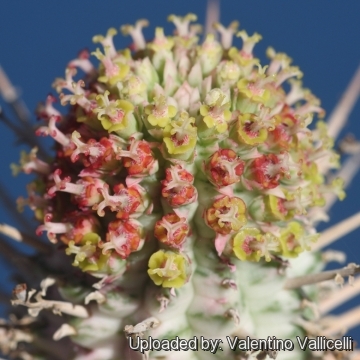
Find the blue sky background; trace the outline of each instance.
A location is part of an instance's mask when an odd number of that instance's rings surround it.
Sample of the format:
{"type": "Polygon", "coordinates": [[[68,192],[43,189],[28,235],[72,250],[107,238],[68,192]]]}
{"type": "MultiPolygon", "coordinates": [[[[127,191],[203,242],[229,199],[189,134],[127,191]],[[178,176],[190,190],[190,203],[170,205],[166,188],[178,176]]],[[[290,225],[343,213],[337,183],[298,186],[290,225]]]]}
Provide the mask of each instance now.
{"type": "MultiPolygon", "coordinates": [[[[168,15],[172,13],[182,15],[191,12],[198,14],[198,22],[204,23],[206,4],[206,0],[139,0],[125,1],[105,0],[99,1],[79,0],[73,1],[38,0],[34,1],[4,1],[0,6],[0,63],[14,84],[18,87],[29,109],[33,112],[38,102],[43,100],[51,90],[51,84],[55,77],[63,77],[66,64],[77,55],[78,51],[86,47],[93,51],[95,47],[91,40],[94,34],[105,34],[109,27],[118,27],[125,23],[133,23],[140,18],[147,18],[150,22],[150,27],[145,30],[146,38],[152,39],[155,26],[163,26],[168,34],[173,31],[173,25],[166,21],[168,15]]],[[[255,1],[223,0],[221,4],[221,21],[226,25],[236,19],[240,21],[240,28],[247,30],[250,35],[255,31],[263,35],[263,39],[256,47],[255,54],[263,60],[266,48],[271,45],[278,51],[287,52],[304,73],[303,83],[322,100],[322,105],[329,114],[339,99],[359,64],[360,56],[360,1],[348,0],[344,2],[332,0],[273,1],[255,1]]],[[[14,199],[20,195],[25,195],[25,185],[28,180],[25,175],[13,179],[9,167],[9,163],[18,161],[20,151],[14,145],[15,137],[4,125],[0,123],[0,181],[7,186],[7,193],[14,199]]],[[[349,188],[347,198],[341,203],[337,203],[331,212],[331,223],[335,223],[360,210],[359,174],[349,188]]],[[[360,263],[360,231],[355,231],[333,245],[333,248],[340,249],[347,253],[349,262],[360,263]]],[[[358,103],[341,135],[351,132],[360,138],[360,104],[358,103]]],[[[0,257],[0,289],[9,292],[12,286],[9,280],[9,268],[4,259],[0,257]]],[[[0,221],[16,225],[16,221],[9,213],[8,209],[1,205],[0,212],[0,221]]],[[[130,45],[130,39],[117,35],[115,42],[118,48],[130,45]]],[[[360,303],[360,297],[358,297],[339,310],[343,310],[360,303]]],[[[360,342],[360,326],[349,333],[360,342]]],[[[10,116],[10,111],[3,102],[0,103],[10,116]]]]}

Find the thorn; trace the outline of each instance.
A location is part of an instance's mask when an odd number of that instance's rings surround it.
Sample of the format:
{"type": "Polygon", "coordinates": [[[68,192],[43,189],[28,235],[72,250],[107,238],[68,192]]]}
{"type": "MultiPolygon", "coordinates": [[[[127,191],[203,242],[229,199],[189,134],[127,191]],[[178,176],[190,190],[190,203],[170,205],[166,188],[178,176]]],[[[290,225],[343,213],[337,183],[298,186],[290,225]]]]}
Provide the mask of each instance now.
{"type": "Polygon", "coordinates": [[[326,246],[327,246],[351,232],[360,227],[360,211],[354,215],[333,226],[326,230],[322,232],[317,242],[312,245],[312,251],[316,251],[320,250],[326,246]]]}
{"type": "Polygon", "coordinates": [[[204,35],[206,38],[206,35],[212,33],[216,36],[217,35],[216,31],[213,27],[214,24],[219,22],[220,18],[220,1],[218,0],[208,0],[207,4],[206,13],[205,31],[204,35]]]}
{"type": "Polygon", "coordinates": [[[316,274],[311,274],[293,278],[288,279],[285,283],[284,289],[290,290],[291,289],[295,289],[307,285],[314,284],[325,281],[338,278],[339,280],[339,276],[344,277],[360,273],[360,267],[357,265],[352,263],[347,266],[341,269],[326,271],[316,274]]]}
{"type": "Polygon", "coordinates": [[[349,284],[345,285],[342,289],[338,289],[324,299],[319,303],[319,309],[320,313],[325,314],[331,311],[357,295],[359,295],[360,291],[360,278],[358,278],[352,283],[354,284],[349,284]]]}
{"type": "Polygon", "coordinates": [[[360,65],[355,74],[352,78],[349,84],[342,97],[330,115],[328,119],[328,135],[333,138],[337,138],[338,135],[344,126],[351,112],[357,101],[360,94],[360,65]]]}
{"type": "Polygon", "coordinates": [[[328,337],[340,334],[343,334],[360,324],[360,306],[352,309],[340,315],[333,318],[329,319],[330,324],[324,329],[322,335],[328,337]]]}
{"type": "Polygon", "coordinates": [[[16,229],[16,228],[6,224],[0,224],[0,233],[1,233],[17,242],[24,243],[30,246],[43,253],[47,254],[51,252],[52,248],[52,246],[43,242],[39,239],[26,234],[16,229]]]}

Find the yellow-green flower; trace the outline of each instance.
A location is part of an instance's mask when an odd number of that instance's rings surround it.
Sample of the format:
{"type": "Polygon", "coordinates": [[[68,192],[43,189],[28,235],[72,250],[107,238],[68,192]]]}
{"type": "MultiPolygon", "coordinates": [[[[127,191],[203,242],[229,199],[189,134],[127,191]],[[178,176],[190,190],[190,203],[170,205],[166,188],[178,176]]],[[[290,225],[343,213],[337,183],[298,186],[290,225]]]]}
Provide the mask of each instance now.
{"type": "Polygon", "coordinates": [[[270,98],[270,91],[262,86],[264,85],[262,81],[258,81],[254,82],[249,80],[245,78],[243,78],[238,81],[237,86],[238,89],[240,94],[245,98],[254,102],[266,104],[270,98]]]}
{"type": "Polygon", "coordinates": [[[254,246],[256,243],[262,241],[262,233],[256,228],[245,228],[235,235],[233,242],[233,251],[237,258],[243,261],[247,260],[252,261],[259,261],[262,255],[260,251],[256,250],[256,246],[254,246]]]}
{"type": "Polygon", "coordinates": [[[123,100],[109,100],[109,91],[105,91],[104,95],[97,95],[96,99],[98,107],[94,109],[94,112],[97,113],[97,117],[101,122],[104,129],[108,130],[108,132],[112,132],[120,130],[126,128],[128,124],[129,116],[133,112],[134,107],[129,101],[123,100]]]}
{"type": "Polygon", "coordinates": [[[310,242],[315,242],[319,235],[315,234],[308,235],[305,233],[304,226],[298,222],[290,222],[286,228],[281,231],[280,236],[280,240],[282,255],[288,257],[297,257],[299,253],[303,252],[305,250],[311,250],[310,242]]]}
{"type": "Polygon", "coordinates": [[[269,233],[264,234],[260,232],[257,228],[245,228],[236,235],[233,240],[233,249],[234,253],[239,259],[243,261],[247,260],[252,261],[259,261],[263,256],[267,262],[271,261],[273,253],[278,253],[280,249],[280,245],[278,239],[273,235],[269,233]]]}
{"type": "Polygon", "coordinates": [[[212,89],[207,95],[204,103],[200,108],[200,112],[202,116],[204,116],[203,120],[208,128],[215,128],[218,133],[224,133],[228,128],[228,122],[231,118],[232,112],[229,110],[230,106],[230,102],[225,93],[220,89],[212,89]]]}
{"type": "Polygon", "coordinates": [[[273,195],[265,195],[264,197],[265,211],[265,221],[278,221],[289,220],[294,217],[295,213],[295,209],[290,209],[286,207],[286,200],[273,195]]]}
{"type": "Polygon", "coordinates": [[[258,42],[262,39],[262,36],[256,33],[255,32],[252,36],[248,36],[247,31],[241,30],[236,35],[237,37],[241,37],[243,42],[243,46],[240,51],[235,47],[231,47],[228,54],[230,58],[235,62],[241,66],[245,74],[250,74],[254,65],[260,64],[258,58],[254,58],[252,52],[255,45],[258,42]]]}
{"type": "Polygon", "coordinates": [[[197,20],[197,16],[193,13],[189,13],[183,17],[174,15],[173,14],[168,17],[168,21],[173,22],[176,27],[176,36],[174,36],[174,39],[176,46],[180,46],[186,49],[190,49],[190,47],[198,42],[198,36],[194,36],[201,31],[201,25],[197,24],[196,25],[192,24],[190,27],[190,23],[197,20]]]}
{"type": "Polygon", "coordinates": [[[268,136],[268,132],[267,128],[263,126],[259,118],[253,114],[248,113],[239,115],[237,123],[237,140],[242,143],[253,146],[256,145],[261,144],[265,142],[268,136]]]}
{"type": "Polygon", "coordinates": [[[174,45],[174,41],[172,37],[166,36],[164,34],[164,29],[160,27],[157,27],[155,31],[155,36],[154,40],[150,43],[148,44],[148,48],[149,48],[155,52],[160,52],[158,51],[165,50],[170,51],[174,45]]]}
{"type": "Polygon", "coordinates": [[[167,100],[164,95],[160,95],[154,98],[154,104],[149,105],[145,107],[145,112],[148,116],[147,119],[149,123],[153,126],[158,126],[163,128],[168,125],[173,117],[175,117],[177,110],[175,106],[169,105],[167,104],[167,100]]]}
{"type": "Polygon", "coordinates": [[[129,66],[127,57],[125,52],[125,56],[121,54],[115,56],[115,58],[111,58],[109,52],[109,47],[105,47],[104,50],[105,54],[102,53],[98,47],[95,52],[92,53],[98,60],[102,62],[103,69],[104,75],[98,77],[98,81],[104,83],[108,83],[112,86],[119,82],[123,80],[130,70],[130,66],[129,66]]]}
{"type": "Polygon", "coordinates": [[[197,128],[194,126],[195,120],[193,117],[189,117],[188,112],[182,112],[178,120],[173,120],[170,124],[165,127],[164,132],[164,136],[163,140],[167,148],[168,153],[172,155],[185,154],[183,153],[192,152],[196,145],[197,139],[197,128]]]}
{"type": "Polygon", "coordinates": [[[232,84],[238,80],[241,74],[241,69],[238,64],[232,61],[224,61],[223,63],[222,61],[218,67],[218,75],[220,80],[219,83],[227,82],[232,84]]]}
{"type": "Polygon", "coordinates": [[[297,257],[299,253],[300,253],[305,249],[302,249],[298,241],[303,235],[303,230],[301,225],[297,222],[290,222],[286,228],[281,231],[280,240],[283,255],[287,257],[297,257]]]}
{"type": "Polygon", "coordinates": [[[331,183],[331,191],[336,194],[341,202],[346,196],[346,192],[345,194],[344,187],[345,183],[343,179],[341,178],[335,178],[331,183]]]}
{"type": "Polygon", "coordinates": [[[123,85],[121,89],[121,93],[128,96],[132,97],[132,96],[146,93],[146,85],[139,76],[134,75],[130,75],[126,80],[123,85]]]}
{"type": "Polygon", "coordinates": [[[157,286],[162,285],[162,287],[177,288],[183,286],[187,280],[188,276],[187,271],[188,262],[184,256],[180,254],[171,251],[167,251],[159,250],[150,257],[148,265],[149,267],[148,273],[150,277],[157,286]]]}
{"type": "Polygon", "coordinates": [[[207,75],[220,63],[223,52],[222,47],[219,42],[215,39],[214,34],[207,34],[206,38],[201,47],[198,48],[198,54],[203,74],[207,75]]]}
{"type": "Polygon", "coordinates": [[[99,242],[99,237],[97,236],[96,242],[89,240],[85,242],[80,246],[76,246],[74,241],[70,241],[66,250],[65,251],[67,255],[76,254],[73,262],[73,266],[78,266],[82,270],[87,272],[90,271],[95,271],[99,270],[99,268],[103,266],[104,260],[104,256],[98,256],[97,252],[97,248],[96,244],[99,242]]]}
{"type": "Polygon", "coordinates": [[[324,183],[324,176],[320,173],[317,165],[314,161],[309,163],[303,162],[302,167],[302,172],[304,175],[305,180],[309,181],[313,184],[315,184],[319,185],[324,183]]]}
{"type": "Polygon", "coordinates": [[[198,49],[198,54],[201,55],[205,56],[208,58],[218,57],[218,54],[222,53],[222,48],[219,42],[215,39],[214,34],[208,34],[204,42],[201,47],[201,48],[198,49]]]}

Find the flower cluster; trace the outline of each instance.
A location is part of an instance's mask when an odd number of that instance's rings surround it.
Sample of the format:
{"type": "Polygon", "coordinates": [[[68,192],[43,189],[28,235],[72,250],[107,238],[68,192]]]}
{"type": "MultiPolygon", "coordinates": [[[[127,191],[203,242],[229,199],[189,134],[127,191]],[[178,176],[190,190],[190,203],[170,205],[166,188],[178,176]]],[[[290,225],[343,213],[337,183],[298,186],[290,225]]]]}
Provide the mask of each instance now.
{"type": "Polygon", "coordinates": [[[154,40],[146,43],[140,30],[143,24],[123,27],[121,31],[133,37],[135,51],[114,49],[113,38],[117,31],[111,28],[105,36],[95,36],[94,41],[103,44],[103,53],[99,48],[93,54],[101,62],[97,71],[82,55],[68,65],[64,79],[56,79],[54,84],[63,105],[71,104],[70,111],[64,116],[53,107],[54,98],[50,96],[38,115],[47,123],[38,129],[38,135],[50,135],[56,142],[56,157],[50,164],[37,158],[35,148],[28,156],[23,155],[20,165],[13,171],[36,172],[39,180],[31,188],[41,200],[44,222],[37,231],[47,231],[49,239],[54,242],[60,240],[68,246],[67,254],[75,254],[74,264],[94,273],[110,271],[108,264],[114,255],[125,261],[134,252],[140,251],[146,242],[158,241],[159,252],[154,252],[149,262],[149,274],[156,284],[181,286],[190,270],[190,262],[186,253],[190,234],[208,227],[206,238],[214,244],[219,256],[243,260],[258,261],[263,257],[269,262],[274,256],[292,257],[309,247],[309,240],[315,240],[314,232],[306,215],[309,208],[324,204],[324,192],[331,191],[332,184],[324,185],[323,167],[336,166],[336,156],[321,122],[315,132],[308,129],[315,113],[324,114],[317,99],[301,87],[301,83],[292,79],[303,74],[284,56],[269,48],[270,65],[263,67],[253,55],[254,45],[262,38],[258,35],[248,36],[244,30],[237,34],[243,41],[243,48],[231,47],[234,25],[227,29],[219,25],[221,41],[216,41],[210,34],[201,46],[191,35],[190,18],[171,16],[178,32],[172,37],[166,37],[161,28],[157,28],[154,40]],[[167,268],[172,268],[170,280],[179,275],[181,281],[159,281],[167,268]],[[86,78],[76,80],[76,67],[86,71],[86,78]],[[290,78],[291,92],[286,93],[281,86],[290,78]]]}
{"type": "MultiPolygon", "coordinates": [[[[139,321],[138,325],[125,327],[126,336],[141,334],[150,329],[155,331],[154,337],[167,338],[174,335],[172,323],[176,324],[177,335],[214,337],[214,328],[218,336],[251,333],[261,339],[266,328],[257,316],[282,313],[287,326],[284,338],[299,324],[287,324],[289,316],[299,310],[298,294],[277,297],[286,286],[283,271],[286,265],[312,246],[318,238],[311,212],[324,205],[329,192],[344,198],[341,179],[327,180],[327,170],[338,167],[338,158],[323,122],[318,120],[313,131],[309,127],[315,116],[322,118],[324,114],[318,99],[300,85],[301,72],[285,54],[268,49],[269,65],[263,66],[253,53],[255,44],[261,40],[261,35],[237,31],[238,24],[234,22],[227,28],[220,24],[214,25],[220,35],[220,42],[210,33],[202,44],[197,37],[199,26],[191,24],[197,17],[190,13],[186,17],[169,16],[176,28],[174,36],[166,36],[162,28],[156,28],[153,41],[145,41],[141,28],[148,25],[146,20],[121,27],[122,34],[132,36],[132,46],[118,51],[112,41],[118,30],[111,28],[105,36],[96,36],[92,39],[103,46],[91,54],[100,62],[96,68],[89,59],[90,54],[84,51],[66,67],[65,78],[57,78],[53,85],[67,110],[64,115],[54,107],[55,98],[51,94],[39,108],[38,117],[44,122],[36,131],[37,135],[50,136],[55,140],[55,156],[50,162],[37,157],[37,147],[21,155],[20,164],[12,166],[14,172],[36,173],[36,178],[28,187],[29,199],[19,199],[19,207],[28,204],[41,224],[37,228],[38,235],[46,232],[48,239],[71,258],[77,274],[83,276],[78,297],[86,303],[96,301],[97,305],[72,309],[70,303],[45,300],[33,290],[28,293],[20,286],[15,304],[26,306],[34,313],[46,308],[84,318],[62,326],[54,336],[58,338],[68,335],[83,349],[92,349],[83,359],[118,358],[119,354],[126,356],[128,350],[116,351],[117,335],[124,321],[139,321]],[[242,48],[232,46],[234,34],[242,40],[242,48]],[[98,290],[89,293],[87,286],[95,277],[101,281],[90,284],[98,290]],[[269,291],[269,299],[263,295],[269,287],[278,291],[269,291]],[[104,331],[98,331],[97,322],[104,324],[104,331]],[[82,79],[77,74],[77,68],[86,74],[82,79]],[[289,91],[283,86],[286,81],[291,85],[289,91]],[[238,326],[240,316],[244,325],[238,326]]],[[[59,287],[63,297],[78,300],[66,287],[59,287]]],[[[353,276],[355,268],[343,272],[344,276],[353,276]]],[[[299,274],[307,274],[309,267],[306,263],[299,274]]],[[[156,357],[169,358],[160,352],[156,357]]]]}

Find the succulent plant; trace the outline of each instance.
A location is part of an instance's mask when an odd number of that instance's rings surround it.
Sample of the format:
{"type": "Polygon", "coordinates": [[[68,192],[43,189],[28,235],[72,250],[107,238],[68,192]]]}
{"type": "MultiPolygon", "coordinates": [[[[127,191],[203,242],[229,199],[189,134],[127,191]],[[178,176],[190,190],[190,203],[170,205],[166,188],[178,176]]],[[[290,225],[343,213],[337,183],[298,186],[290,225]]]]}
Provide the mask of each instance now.
{"type": "Polygon", "coordinates": [[[38,292],[21,283],[14,290],[13,304],[27,307],[30,317],[17,318],[2,328],[4,343],[0,342],[3,353],[24,359],[74,359],[78,360],[161,359],[350,359],[349,352],[303,351],[299,345],[306,337],[324,336],[333,340],[343,335],[341,322],[321,317],[326,296],[331,299],[335,284],[343,284],[346,277],[352,282],[359,267],[353,263],[340,270],[321,273],[330,257],[319,252],[325,240],[320,240],[315,227],[324,214],[321,207],[334,195],[344,199],[343,181],[329,172],[339,167],[339,159],[327,130],[319,100],[301,84],[302,73],[287,55],[268,48],[269,65],[263,66],[253,54],[253,48],[262,37],[258,34],[249,35],[234,22],[227,28],[218,23],[219,41],[210,33],[201,44],[195,15],[169,16],[176,28],[174,36],[166,36],[159,26],[152,41],[146,42],[141,31],[148,21],[121,26],[121,33],[132,36],[133,46],[120,50],[115,49],[112,38],[118,32],[112,27],[105,36],[94,36],[93,41],[101,45],[91,54],[100,62],[95,68],[86,50],[67,65],[64,78],[57,78],[53,85],[65,110],[53,106],[56,98],[50,94],[36,112],[43,123],[35,133],[55,139],[54,156],[50,159],[37,157],[37,147],[21,157],[20,165],[13,165],[14,172],[36,173],[36,178],[28,186],[29,199],[19,199],[19,206],[29,205],[39,223],[37,235],[46,234],[51,246],[6,225],[1,226],[2,233],[34,243],[43,254],[31,260],[41,265],[35,277],[44,279],[38,292]],[[295,347],[278,353],[278,346],[258,351],[254,348],[243,351],[240,339],[270,339],[286,339],[295,347]],[[188,350],[169,349],[180,339],[197,343],[198,351],[188,350]],[[231,44],[235,35],[243,41],[240,49],[231,44]],[[150,337],[154,340],[151,352],[145,346],[150,337]],[[131,350],[141,343],[145,345],[143,352],[131,350]],[[322,287],[316,283],[333,279],[322,287]]]}

